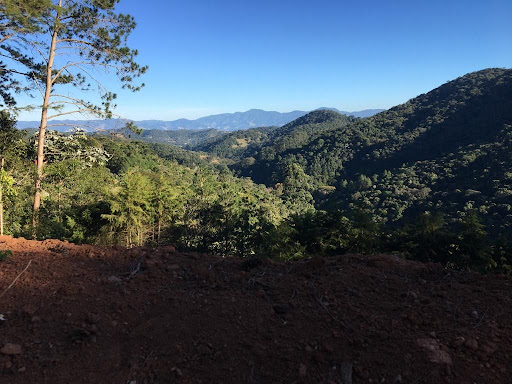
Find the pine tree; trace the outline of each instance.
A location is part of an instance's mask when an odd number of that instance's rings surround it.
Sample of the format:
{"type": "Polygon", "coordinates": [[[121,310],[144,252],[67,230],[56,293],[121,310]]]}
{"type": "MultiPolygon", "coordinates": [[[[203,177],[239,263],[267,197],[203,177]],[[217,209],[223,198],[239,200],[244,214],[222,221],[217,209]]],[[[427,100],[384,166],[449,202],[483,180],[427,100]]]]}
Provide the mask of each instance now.
{"type": "Polygon", "coordinates": [[[41,202],[41,190],[45,157],[45,140],[48,121],[57,117],[76,114],[91,115],[102,118],[109,118],[113,116],[112,112],[117,95],[111,91],[111,84],[106,84],[92,70],[102,69],[107,73],[116,75],[123,88],[133,91],[139,90],[144,85],[135,83],[136,79],[146,71],[147,67],[139,65],[135,60],[138,52],[125,45],[128,37],[136,25],[132,16],[115,12],[115,7],[119,0],[56,0],[39,2],[34,15],[31,7],[25,6],[35,0],[26,1],[9,1],[3,9],[10,24],[1,32],[5,40],[1,48],[10,61],[8,66],[11,72],[20,76],[20,81],[32,83],[41,96],[41,121],[39,129],[37,160],[37,172],[33,207],[34,219],[34,236],[41,202]],[[88,99],[82,98],[83,93],[89,90],[97,90],[100,98],[98,103],[93,96],[88,99]],[[78,95],[71,95],[70,88],[78,92],[78,95]]]}

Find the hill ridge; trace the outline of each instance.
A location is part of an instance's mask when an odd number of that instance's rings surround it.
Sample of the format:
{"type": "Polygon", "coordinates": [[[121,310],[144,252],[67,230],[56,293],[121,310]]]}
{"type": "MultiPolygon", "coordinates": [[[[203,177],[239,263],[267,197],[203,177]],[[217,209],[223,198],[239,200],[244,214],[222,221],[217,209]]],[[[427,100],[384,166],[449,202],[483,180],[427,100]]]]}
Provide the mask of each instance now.
{"type": "MultiPolygon", "coordinates": [[[[172,130],[185,129],[200,130],[213,128],[225,131],[232,131],[264,126],[284,125],[309,112],[296,110],[288,112],[267,111],[260,109],[251,109],[244,112],[225,113],[207,116],[196,119],[179,119],[170,121],[150,119],[144,120],[134,121],[139,128],[150,130],[172,130]]],[[[120,129],[129,120],[121,119],[112,119],[110,120],[57,120],[62,124],[68,124],[64,127],[56,127],[54,128],[65,132],[70,129],[69,125],[83,126],[86,131],[103,130],[111,130],[120,129]]],[[[346,114],[353,114],[357,117],[365,117],[383,110],[372,109],[352,112],[340,112],[346,114]]],[[[17,125],[19,129],[36,128],[40,122],[34,121],[18,121],[17,125]]]]}

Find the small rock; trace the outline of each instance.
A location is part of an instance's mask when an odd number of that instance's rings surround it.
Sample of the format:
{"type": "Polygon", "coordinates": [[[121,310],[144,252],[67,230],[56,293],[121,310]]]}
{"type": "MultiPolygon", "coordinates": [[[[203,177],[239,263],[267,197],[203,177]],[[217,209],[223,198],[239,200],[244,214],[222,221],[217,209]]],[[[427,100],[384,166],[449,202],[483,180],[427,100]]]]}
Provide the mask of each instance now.
{"type": "Polygon", "coordinates": [[[158,248],[165,253],[174,253],[176,252],[176,248],[174,246],[170,245],[165,245],[167,246],[162,246],[158,248]]]}
{"type": "Polygon", "coordinates": [[[106,280],[109,282],[118,284],[122,283],[122,279],[119,278],[115,276],[111,276],[106,280]]]}
{"type": "Polygon", "coordinates": [[[41,322],[41,318],[39,316],[36,316],[32,317],[31,321],[32,323],[36,323],[41,322]]]}
{"type": "Polygon", "coordinates": [[[471,315],[474,319],[478,319],[479,317],[479,315],[477,311],[475,310],[473,310],[471,314],[471,315]]]}
{"type": "Polygon", "coordinates": [[[485,355],[491,355],[495,353],[497,349],[497,345],[491,342],[488,342],[488,344],[484,345],[481,349],[485,355]]]}
{"type": "Polygon", "coordinates": [[[479,347],[478,344],[478,342],[474,339],[468,339],[465,343],[464,345],[470,349],[474,351],[477,351],[479,347]]]}
{"type": "Polygon", "coordinates": [[[433,339],[417,339],[417,345],[425,349],[431,362],[441,364],[452,365],[453,363],[452,359],[450,355],[446,350],[437,340],[433,339]]]}
{"type": "Polygon", "coordinates": [[[307,366],[303,364],[301,364],[299,370],[299,376],[301,377],[305,377],[307,374],[307,366]]]}
{"type": "Polygon", "coordinates": [[[455,347],[459,347],[462,346],[465,342],[466,341],[464,337],[460,336],[461,337],[457,337],[453,343],[454,348],[455,347]]]}
{"type": "Polygon", "coordinates": [[[400,374],[396,376],[393,381],[393,384],[399,384],[403,382],[402,380],[402,376],[400,374]]]}
{"type": "Polygon", "coordinates": [[[12,366],[12,362],[8,361],[10,362],[6,362],[5,364],[5,367],[6,369],[10,369],[12,366]]]}
{"type": "Polygon", "coordinates": [[[2,349],[0,349],[0,353],[7,355],[18,355],[22,354],[22,350],[21,345],[8,343],[4,345],[2,349]]]}
{"type": "Polygon", "coordinates": [[[26,371],[26,367],[24,366],[18,369],[19,374],[20,373],[22,373],[26,371]]]}

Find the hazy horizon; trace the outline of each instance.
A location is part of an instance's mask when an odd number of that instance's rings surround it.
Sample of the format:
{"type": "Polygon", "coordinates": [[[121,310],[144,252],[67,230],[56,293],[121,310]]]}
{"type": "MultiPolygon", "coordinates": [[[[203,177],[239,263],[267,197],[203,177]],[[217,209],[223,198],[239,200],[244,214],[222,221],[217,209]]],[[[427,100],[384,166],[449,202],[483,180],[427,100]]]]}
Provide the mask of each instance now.
{"type": "MultiPolygon", "coordinates": [[[[180,117],[169,119],[163,119],[147,117],[140,119],[134,119],[126,118],[127,120],[140,121],[174,121],[183,119],[192,121],[207,117],[228,114],[246,113],[252,110],[256,110],[273,113],[274,112],[285,114],[295,112],[309,112],[320,109],[327,108],[329,109],[334,108],[339,111],[353,113],[374,110],[384,110],[388,108],[366,108],[359,110],[347,110],[340,108],[329,106],[322,106],[311,109],[297,109],[281,111],[275,110],[270,110],[259,108],[251,108],[247,110],[222,112],[203,115],[197,115],[199,116],[190,118],[186,117],[180,117]]],[[[77,116],[75,117],[71,117],[59,119],[55,119],[54,121],[71,121],[82,120],[86,121],[91,120],[103,120],[93,116],[89,117],[77,116]]],[[[23,122],[39,121],[39,116],[35,114],[33,119],[26,119],[18,118],[18,121],[23,122]]],[[[116,117],[111,118],[114,120],[119,119],[116,117]]]]}
{"type": "MultiPolygon", "coordinates": [[[[327,106],[349,111],[380,108],[388,109],[467,73],[491,67],[511,67],[512,51],[508,49],[512,28],[508,17],[512,12],[512,3],[503,0],[454,2],[434,1],[420,4],[402,1],[387,3],[372,1],[362,3],[325,0],[313,4],[305,0],[277,2],[266,0],[244,5],[231,0],[184,2],[158,0],[149,5],[135,0],[123,0],[116,9],[135,17],[137,27],[130,36],[129,45],[139,50],[139,62],[150,67],[143,79],[147,86],[138,93],[123,92],[103,74],[98,74],[118,95],[116,113],[132,120],[153,119],[161,120],[194,119],[209,115],[256,109],[280,111],[309,110],[327,106]]],[[[38,120],[38,111],[19,115],[20,120],[38,120]]],[[[39,99],[24,97],[19,103],[40,103],[39,99]]]]}

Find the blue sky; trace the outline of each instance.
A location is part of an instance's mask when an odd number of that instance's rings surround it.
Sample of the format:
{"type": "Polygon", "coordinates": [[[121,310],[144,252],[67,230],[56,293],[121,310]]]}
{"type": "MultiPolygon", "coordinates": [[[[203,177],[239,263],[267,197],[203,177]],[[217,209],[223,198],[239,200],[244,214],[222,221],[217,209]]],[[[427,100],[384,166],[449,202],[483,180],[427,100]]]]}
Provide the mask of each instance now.
{"type": "Polygon", "coordinates": [[[195,118],[214,113],[242,111],[254,108],[283,111],[298,109],[305,110],[326,106],[347,110],[390,107],[434,88],[465,73],[489,67],[512,67],[512,4],[511,0],[377,1],[344,1],[260,0],[256,1],[230,0],[154,0],[150,2],[135,0],[121,0],[119,10],[134,15],[139,25],[131,38],[131,45],[140,50],[140,62],[151,67],[144,79],[147,88],[136,94],[120,93],[118,112],[131,119],[156,119],[195,118]]]}

